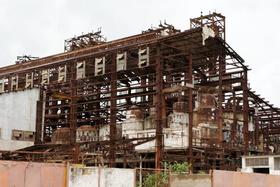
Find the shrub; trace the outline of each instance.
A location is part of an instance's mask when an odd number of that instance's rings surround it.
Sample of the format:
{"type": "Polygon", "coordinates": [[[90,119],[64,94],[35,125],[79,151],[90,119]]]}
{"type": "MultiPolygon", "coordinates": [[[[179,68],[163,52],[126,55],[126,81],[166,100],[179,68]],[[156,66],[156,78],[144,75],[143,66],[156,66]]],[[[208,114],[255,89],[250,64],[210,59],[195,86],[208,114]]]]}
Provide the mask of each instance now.
{"type": "Polygon", "coordinates": [[[160,172],[159,173],[149,174],[145,177],[143,183],[143,187],[153,187],[157,186],[158,187],[163,187],[167,185],[168,183],[168,175],[166,173],[160,172]]]}
{"type": "Polygon", "coordinates": [[[174,163],[167,163],[167,168],[171,170],[171,172],[179,174],[181,174],[189,172],[191,166],[192,165],[187,163],[189,162],[185,162],[181,163],[176,162],[174,163]]]}

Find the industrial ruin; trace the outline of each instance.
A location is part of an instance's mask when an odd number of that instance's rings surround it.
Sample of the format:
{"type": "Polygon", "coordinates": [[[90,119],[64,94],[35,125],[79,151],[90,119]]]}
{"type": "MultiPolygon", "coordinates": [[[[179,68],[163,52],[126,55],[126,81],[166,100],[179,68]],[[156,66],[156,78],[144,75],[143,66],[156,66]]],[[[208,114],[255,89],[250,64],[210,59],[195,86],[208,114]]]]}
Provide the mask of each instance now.
{"type": "Polygon", "coordinates": [[[1,159],[40,162],[61,162],[82,163],[89,166],[107,165],[111,167],[128,168],[144,167],[149,168],[163,168],[163,162],[190,162],[193,172],[212,169],[235,170],[241,167],[241,156],[252,154],[257,155],[280,152],[280,110],[258,95],[249,87],[247,75],[249,70],[244,61],[226,41],[225,17],[217,12],[190,19],[190,28],[182,32],[170,24],[162,23],[156,28],[151,28],[139,34],[107,42],[100,30],[65,40],[65,52],[42,58],[27,56],[20,57],[15,64],[0,68],[1,140],[0,139],[1,159]]]}

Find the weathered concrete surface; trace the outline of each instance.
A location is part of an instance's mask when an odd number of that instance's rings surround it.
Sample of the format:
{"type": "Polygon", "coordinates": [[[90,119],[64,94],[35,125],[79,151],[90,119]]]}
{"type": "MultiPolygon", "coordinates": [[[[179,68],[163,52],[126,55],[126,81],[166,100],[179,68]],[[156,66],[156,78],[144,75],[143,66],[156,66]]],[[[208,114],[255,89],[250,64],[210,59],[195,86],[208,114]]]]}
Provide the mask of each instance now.
{"type": "Polygon", "coordinates": [[[67,169],[66,165],[62,164],[42,163],[23,162],[7,161],[0,161],[0,186],[3,187],[66,187],[67,183],[67,169]]]}
{"type": "Polygon", "coordinates": [[[170,187],[211,187],[211,176],[206,174],[204,175],[181,175],[171,174],[170,177],[170,187]]]}
{"type": "Polygon", "coordinates": [[[0,113],[0,125],[1,131],[0,150],[14,150],[22,148],[33,145],[33,141],[26,141],[12,140],[12,130],[35,131],[36,117],[36,105],[39,98],[39,89],[34,88],[34,89],[15,92],[5,93],[0,95],[0,104],[1,108],[0,113]]]}
{"type": "Polygon", "coordinates": [[[131,169],[106,168],[96,167],[83,167],[78,165],[74,165],[69,168],[69,176],[68,174],[69,182],[69,187],[93,187],[91,186],[98,187],[136,187],[135,183],[136,179],[135,174],[135,170],[131,169]]]}

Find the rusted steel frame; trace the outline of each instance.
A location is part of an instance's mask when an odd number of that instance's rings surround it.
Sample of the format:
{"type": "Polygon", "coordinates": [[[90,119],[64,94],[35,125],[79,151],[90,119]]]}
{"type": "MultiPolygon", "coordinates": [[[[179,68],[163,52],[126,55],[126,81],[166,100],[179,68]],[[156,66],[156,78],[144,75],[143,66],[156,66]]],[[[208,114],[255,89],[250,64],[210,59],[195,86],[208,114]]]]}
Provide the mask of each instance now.
{"type": "MultiPolygon", "coordinates": [[[[267,117],[267,115],[266,112],[268,112],[266,111],[271,112],[267,110],[260,110],[258,113],[258,115],[260,118],[265,117],[267,117]]],[[[272,112],[273,113],[269,113],[272,115],[274,115],[272,116],[276,119],[279,119],[280,117],[280,115],[278,113],[272,112]]],[[[270,108],[269,110],[271,110],[270,108]]]]}
{"type": "Polygon", "coordinates": [[[155,37],[154,33],[148,33],[146,34],[140,34],[134,38],[133,37],[135,36],[129,37],[134,41],[133,43],[125,44],[120,46],[119,43],[120,41],[123,42],[129,38],[125,38],[109,42],[106,43],[98,46],[92,47],[70,52],[62,53],[55,55],[38,59],[34,60],[21,64],[7,66],[3,68],[0,68],[0,72],[1,76],[3,73],[1,72],[6,71],[17,72],[17,69],[21,71],[27,69],[38,68],[43,66],[52,65],[63,62],[64,61],[71,61],[76,59],[80,57],[92,56],[92,53],[97,53],[97,54],[111,51],[112,50],[116,50],[120,48],[130,47],[132,46],[136,46],[142,43],[149,42],[154,42],[158,40],[159,39],[155,37]],[[145,38],[145,37],[148,37],[142,41],[141,38],[145,38]],[[102,52],[98,51],[102,50],[102,52]]]}
{"type": "MultiPolygon", "coordinates": [[[[134,143],[134,146],[135,145],[140,145],[141,144],[155,139],[155,137],[149,137],[145,138],[139,138],[123,139],[115,139],[115,143],[116,147],[118,145],[128,144],[130,143],[134,143]],[[139,143],[135,143],[133,142],[139,142],[140,140],[140,144],[139,143]]],[[[93,145],[93,146],[95,145],[103,147],[107,145],[110,146],[110,142],[112,141],[109,140],[106,140],[102,141],[96,141],[84,142],[76,143],[82,146],[85,145],[93,145]]]]}
{"type": "MultiPolygon", "coordinates": [[[[262,118],[258,115],[259,118],[258,118],[260,122],[265,122],[270,121],[271,123],[272,124],[277,126],[277,125],[274,120],[271,120],[271,118],[270,113],[266,110],[264,109],[264,105],[263,107],[258,101],[257,104],[258,104],[261,109],[262,107],[263,112],[266,114],[267,118],[267,120],[262,120],[262,118]]],[[[272,111],[274,109],[271,108],[270,110],[272,111]]]]}
{"type": "Polygon", "coordinates": [[[195,18],[191,18],[190,21],[191,21],[190,24],[190,28],[192,28],[192,25],[191,27],[192,22],[199,24],[201,24],[201,20],[204,19],[208,19],[212,20],[212,17],[219,17],[221,19],[225,19],[225,15],[224,17],[222,14],[214,12],[214,13],[208,15],[202,16],[202,15],[199,17],[195,18]]]}
{"type": "Polygon", "coordinates": [[[77,90],[77,83],[75,69],[76,65],[75,67],[74,62],[71,67],[71,72],[70,89],[71,93],[70,108],[70,144],[75,147],[74,148],[73,152],[74,158],[73,162],[76,163],[78,163],[78,158],[79,150],[77,146],[76,145],[76,138],[77,120],[77,104],[76,106],[77,100],[77,96],[76,98],[77,90]]]}
{"type": "Polygon", "coordinates": [[[219,140],[218,144],[221,146],[222,145],[223,137],[223,103],[224,97],[222,87],[223,89],[223,77],[225,69],[224,68],[224,62],[225,64],[224,58],[223,56],[219,56],[219,62],[218,74],[219,78],[218,85],[218,142],[219,140]]]}
{"type": "MultiPolygon", "coordinates": [[[[192,173],[193,169],[193,90],[194,89],[190,88],[188,90],[188,100],[189,124],[189,129],[188,127],[189,134],[188,132],[189,136],[188,140],[189,142],[188,156],[189,158],[189,164],[191,164],[191,168],[190,169],[192,173]]],[[[190,51],[187,60],[188,58],[188,62],[186,62],[188,65],[186,70],[187,74],[188,82],[189,84],[193,84],[193,66],[192,55],[192,51],[190,51]]]]}
{"type": "Polygon", "coordinates": [[[115,146],[116,134],[117,116],[117,79],[116,62],[116,58],[115,60],[116,54],[114,54],[112,55],[111,64],[111,85],[110,92],[111,90],[110,105],[110,149],[109,153],[110,161],[110,166],[113,167],[115,166],[116,153],[115,146]]]}
{"type": "MultiPolygon", "coordinates": [[[[257,101],[260,103],[262,103],[269,107],[270,108],[274,111],[280,114],[280,113],[279,109],[278,109],[274,107],[272,107],[274,106],[270,104],[262,98],[261,99],[258,94],[257,96],[252,90],[251,92],[249,89],[248,94],[252,97],[257,101]]],[[[263,110],[265,110],[264,108],[263,110]]]]}
{"type": "Polygon", "coordinates": [[[266,123],[265,136],[264,140],[265,139],[266,140],[264,144],[265,148],[266,149],[264,149],[267,154],[269,151],[269,143],[270,145],[269,136],[269,125],[270,124],[266,123]]]}
{"type": "Polygon", "coordinates": [[[42,127],[43,123],[42,125],[43,111],[43,102],[46,102],[44,101],[43,100],[43,88],[40,88],[40,90],[39,101],[37,101],[36,108],[36,119],[35,136],[35,142],[34,142],[37,146],[37,144],[41,144],[42,142],[42,129],[43,131],[42,127]]]}
{"type": "MultiPolygon", "coordinates": [[[[117,99],[123,99],[135,97],[140,96],[146,95],[150,95],[154,94],[155,91],[145,91],[147,92],[139,93],[133,93],[129,95],[130,94],[122,95],[117,96],[117,99]]],[[[95,103],[97,102],[104,101],[110,101],[110,97],[103,97],[103,98],[99,100],[95,99],[91,101],[80,102],[79,104],[95,103]]]]}
{"type": "Polygon", "coordinates": [[[119,46],[118,45],[114,46],[113,47],[107,44],[105,44],[95,47],[91,47],[71,52],[63,53],[47,57],[42,58],[21,64],[8,66],[1,68],[0,69],[0,76],[11,73],[15,73],[28,70],[50,66],[58,65],[62,63],[67,63],[72,61],[99,55],[106,54],[110,52],[117,52],[121,49],[124,50],[138,47],[138,46],[143,44],[144,45],[156,44],[158,42],[165,41],[173,39],[179,39],[177,38],[185,35],[189,37],[193,35],[195,33],[200,34],[201,30],[200,28],[196,28],[198,29],[193,29],[189,30],[176,34],[160,38],[158,38],[152,37],[148,39],[143,41],[135,40],[135,43],[127,44],[119,46]]]}
{"type": "MultiPolygon", "coordinates": [[[[276,114],[280,115],[280,111],[279,108],[275,107],[276,111],[271,112],[276,115],[276,114]]],[[[272,108],[266,108],[268,109],[264,109],[258,112],[262,113],[260,112],[264,111],[269,111],[270,113],[271,109],[272,108]]]]}
{"type": "MultiPolygon", "coordinates": [[[[130,89],[136,89],[134,90],[139,89],[144,89],[146,92],[145,88],[152,87],[153,87],[157,84],[145,84],[144,85],[144,81],[146,80],[142,79],[143,80],[142,82],[143,84],[139,85],[140,86],[135,86],[131,88],[126,88],[116,89],[112,89],[113,91],[117,91],[119,92],[124,91],[128,91],[130,89]]],[[[109,91],[100,91],[100,93],[105,94],[111,93],[110,89],[109,91]]],[[[87,96],[96,96],[97,94],[98,93],[94,93],[90,94],[85,95],[87,96]]],[[[84,96],[83,94],[80,96],[84,96]]]]}
{"type": "MultiPolygon", "coordinates": [[[[269,147],[271,142],[270,141],[270,130],[272,126],[273,123],[275,123],[273,120],[273,115],[268,116],[270,117],[270,121],[268,125],[268,130],[267,145],[267,149],[269,147]]],[[[271,108],[271,113],[272,115],[273,111],[271,108]]]]}
{"type": "Polygon", "coordinates": [[[156,130],[156,149],[155,168],[157,169],[161,169],[162,164],[163,150],[164,147],[163,142],[163,133],[162,110],[162,106],[163,92],[162,94],[163,86],[163,63],[161,59],[161,54],[160,47],[158,44],[156,47],[156,104],[156,130]]]}
{"type": "MultiPolygon", "coordinates": [[[[96,110],[95,115],[96,115],[95,117],[99,119],[100,119],[100,112],[101,114],[100,110],[101,110],[100,102],[98,102],[94,105],[96,106],[96,110]]],[[[98,85],[94,86],[95,88],[96,96],[97,100],[100,100],[100,94],[101,96],[100,87],[98,85]]],[[[101,124],[101,120],[97,120],[97,123],[99,124],[95,124],[97,127],[97,131],[98,137],[97,135],[97,140],[99,143],[100,138],[99,136],[101,124]]]]}
{"type": "Polygon", "coordinates": [[[234,90],[233,93],[233,109],[232,107],[233,113],[233,123],[231,127],[231,143],[234,144],[236,143],[236,132],[237,128],[236,130],[237,126],[237,114],[236,103],[237,105],[236,100],[236,94],[234,90]]]}
{"type": "MultiPolygon", "coordinates": [[[[214,13],[207,15],[203,16],[202,14],[200,17],[195,18],[191,18],[190,21],[190,28],[204,27],[203,26],[205,25],[214,26],[212,27],[216,26],[216,27],[221,29],[221,33],[217,33],[223,35],[221,36],[225,41],[226,35],[225,28],[225,16],[222,15],[218,13],[214,13]]],[[[217,31],[213,28],[215,32],[217,31]]]]}
{"type": "MultiPolygon", "coordinates": [[[[274,125],[277,125],[276,121],[279,121],[280,119],[280,117],[272,117],[268,116],[268,114],[266,115],[258,116],[260,121],[268,121],[272,120],[274,125]]],[[[271,114],[272,113],[269,114],[270,116],[271,114]]]]}
{"type": "Polygon", "coordinates": [[[247,74],[247,70],[244,70],[243,80],[242,84],[243,96],[243,120],[244,120],[243,124],[243,128],[244,146],[244,154],[247,155],[248,153],[249,136],[248,131],[248,127],[249,109],[248,94],[248,90],[247,81],[248,83],[247,74]]]}
{"type": "MultiPolygon", "coordinates": [[[[229,84],[238,83],[242,81],[242,78],[230,78],[232,79],[227,79],[223,80],[223,84],[229,84]]],[[[206,86],[217,86],[219,85],[219,81],[207,81],[209,82],[200,83],[197,85],[206,86]]]]}

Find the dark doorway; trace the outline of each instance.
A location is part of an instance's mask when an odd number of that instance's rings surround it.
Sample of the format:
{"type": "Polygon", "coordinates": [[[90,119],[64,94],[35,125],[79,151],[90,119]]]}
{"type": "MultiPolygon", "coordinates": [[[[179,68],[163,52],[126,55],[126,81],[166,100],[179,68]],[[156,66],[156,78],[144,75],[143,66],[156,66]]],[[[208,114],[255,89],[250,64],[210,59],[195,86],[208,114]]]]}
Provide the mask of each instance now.
{"type": "Polygon", "coordinates": [[[256,173],[260,173],[269,174],[269,168],[253,168],[253,172],[256,173]]]}

